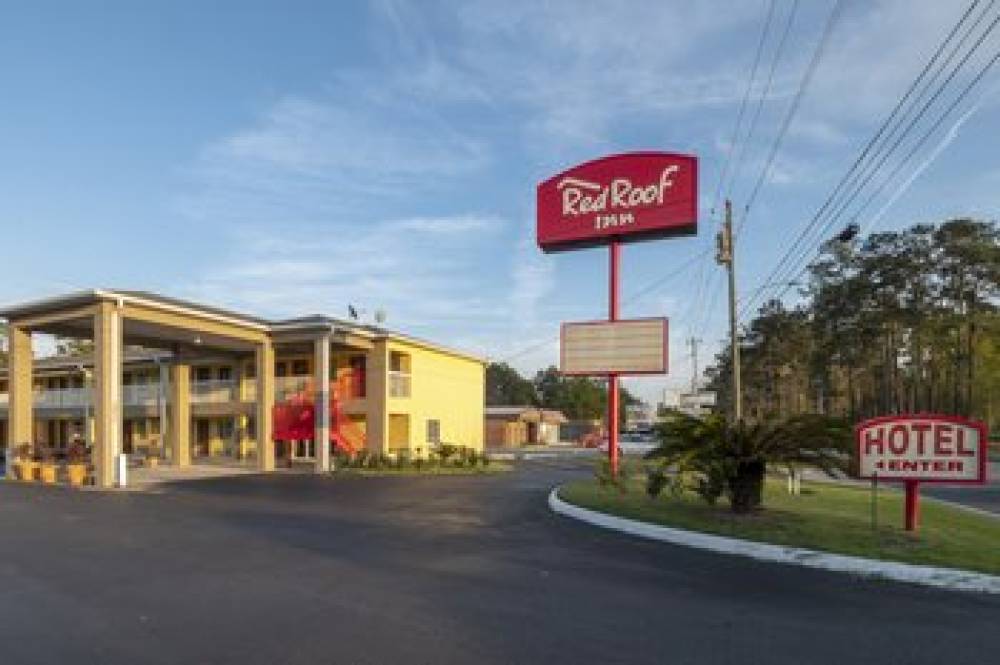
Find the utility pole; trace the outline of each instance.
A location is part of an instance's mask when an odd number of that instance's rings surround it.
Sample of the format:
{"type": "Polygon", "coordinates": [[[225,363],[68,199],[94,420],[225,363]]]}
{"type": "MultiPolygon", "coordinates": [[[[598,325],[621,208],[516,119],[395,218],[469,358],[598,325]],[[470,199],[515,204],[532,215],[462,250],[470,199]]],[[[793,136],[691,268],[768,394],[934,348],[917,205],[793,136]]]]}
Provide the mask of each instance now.
{"type": "Polygon", "coordinates": [[[717,234],[717,250],[716,261],[721,265],[725,265],[728,272],[729,296],[729,316],[732,369],[733,421],[738,423],[742,418],[742,400],[740,362],[740,352],[737,334],[737,322],[735,272],[734,260],[735,250],[734,239],[732,231],[732,208],[731,201],[727,199],[725,203],[725,218],[722,231],[717,234]]]}
{"type": "Polygon", "coordinates": [[[692,396],[698,392],[698,387],[697,383],[698,379],[698,354],[697,349],[698,345],[702,340],[693,336],[688,338],[687,342],[691,350],[692,373],[691,384],[691,390],[692,396]]]}

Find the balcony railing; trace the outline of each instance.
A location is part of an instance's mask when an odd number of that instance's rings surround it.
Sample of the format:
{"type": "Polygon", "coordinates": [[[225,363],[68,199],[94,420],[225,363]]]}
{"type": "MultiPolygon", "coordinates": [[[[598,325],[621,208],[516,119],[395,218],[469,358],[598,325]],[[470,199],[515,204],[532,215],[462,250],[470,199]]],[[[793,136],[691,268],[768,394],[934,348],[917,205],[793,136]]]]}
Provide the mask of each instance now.
{"type": "MultiPolygon", "coordinates": [[[[124,405],[131,406],[154,406],[159,403],[160,395],[160,385],[155,384],[136,384],[126,385],[122,387],[122,400],[124,405]]],[[[167,399],[164,394],[163,399],[167,399]]]]}
{"type": "Polygon", "coordinates": [[[275,381],[275,402],[282,402],[296,394],[309,391],[312,383],[312,378],[307,376],[286,376],[284,377],[277,377],[275,381]]]}
{"type": "Polygon", "coordinates": [[[389,371],[389,396],[395,398],[406,398],[410,397],[411,391],[411,374],[399,371],[389,371]]]}
{"type": "Polygon", "coordinates": [[[204,381],[191,381],[190,399],[191,403],[228,403],[234,401],[236,383],[232,380],[208,380],[204,381]]]}
{"type": "Polygon", "coordinates": [[[84,388],[68,388],[64,389],[43,390],[35,392],[33,398],[33,405],[37,408],[81,408],[91,403],[91,390],[84,388]]]}
{"type": "MultiPolygon", "coordinates": [[[[257,386],[255,381],[244,381],[241,397],[237,382],[233,380],[209,380],[205,381],[190,381],[190,403],[226,403],[238,401],[251,402],[256,400],[257,386]]],[[[35,390],[33,394],[33,407],[38,408],[81,408],[92,405],[92,388],[76,388],[35,390]]],[[[122,386],[122,405],[127,406],[156,406],[160,400],[169,401],[169,393],[160,394],[160,385],[156,383],[146,384],[132,384],[122,386]]],[[[311,376],[277,377],[275,381],[275,402],[281,402],[299,393],[311,394],[314,382],[311,376]]],[[[364,385],[353,377],[348,376],[331,382],[330,387],[331,395],[336,394],[341,400],[364,399],[364,385]]],[[[410,375],[402,372],[389,372],[390,396],[397,397],[410,397],[410,375]]],[[[0,405],[6,406],[9,402],[9,393],[0,393],[0,405]]]]}

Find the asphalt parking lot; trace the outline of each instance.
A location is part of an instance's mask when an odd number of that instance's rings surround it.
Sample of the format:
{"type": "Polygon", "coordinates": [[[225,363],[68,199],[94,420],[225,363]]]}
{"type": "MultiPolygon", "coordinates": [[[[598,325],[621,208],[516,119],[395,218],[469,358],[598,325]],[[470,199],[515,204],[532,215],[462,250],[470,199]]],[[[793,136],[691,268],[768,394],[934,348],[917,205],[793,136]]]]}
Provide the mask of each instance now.
{"type": "Polygon", "coordinates": [[[574,663],[988,663],[1000,652],[1000,598],[912,587],[705,553],[600,531],[550,514],[544,500],[554,483],[588,472],[584,462],[540,460],[520,464],[517,471],[492,477],[387,478],[331,478],[285,474],[204,480],[171,487],[162,493],[97,493],[0,482],[0,663],[32,663],[574,663]]]}

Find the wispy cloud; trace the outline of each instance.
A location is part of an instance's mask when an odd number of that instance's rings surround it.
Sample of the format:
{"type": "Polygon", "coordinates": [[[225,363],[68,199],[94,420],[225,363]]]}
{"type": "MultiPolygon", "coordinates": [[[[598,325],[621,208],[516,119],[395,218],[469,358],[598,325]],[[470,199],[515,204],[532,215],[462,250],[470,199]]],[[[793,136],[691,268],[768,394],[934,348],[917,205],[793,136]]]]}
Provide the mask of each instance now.
{"type": "Polygon", "coordinates": [[[256,229],[234,233],[228,244],[233,252],[187,288],[191,295],[279,317],[316,311],[342,317],[349,303],[372,312],[381,307],[390,313],[390,323],[412,329],[505,316],[470,277],[479,269],[476,250],[494,241],[497,234],[502,233],[507,223],[497,218],[466,215],[449,218],[420,218],[367,223],[347,241],[320,234],[311,241],[288,237],[278,232],[256,229]]]}
{"type": "Polygon", "coordinates": [[[481,170],[491,161],[487,143],[464,135],[436,113],[407,104],[374,103],[359,99],[344,103],[341,98],[288,96],[277,102],[248,128],[240,129],[207,145],[190,171],[192,186],[180,200],[181,211],[196,218],[235,222],[326,219],[355,211],[370,213],[374,202],[400,201],[417,193],[439,191],[450,181],[481,170]]]}

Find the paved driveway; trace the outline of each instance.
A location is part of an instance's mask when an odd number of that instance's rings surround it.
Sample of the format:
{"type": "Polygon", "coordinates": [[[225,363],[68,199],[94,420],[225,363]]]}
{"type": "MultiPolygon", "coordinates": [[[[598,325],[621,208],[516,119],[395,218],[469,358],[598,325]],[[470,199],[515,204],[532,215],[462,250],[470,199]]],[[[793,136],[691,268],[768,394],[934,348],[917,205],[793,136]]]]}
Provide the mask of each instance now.
{"type": "Polygon", "coordinates": [[[549,514],[544,499],[552,483],[586,472],[570,461],[548,460],[524,464],[519,471],[496,478],[333,479],[293,475],[251,476],[193,482],[161,494],[74,492],[0,482],[0,663],[29,663],[349,663],[739,663],[987,663],[1000,651],[1000,599],[871,581],[705,553],[604,532],[549,514]]]}

